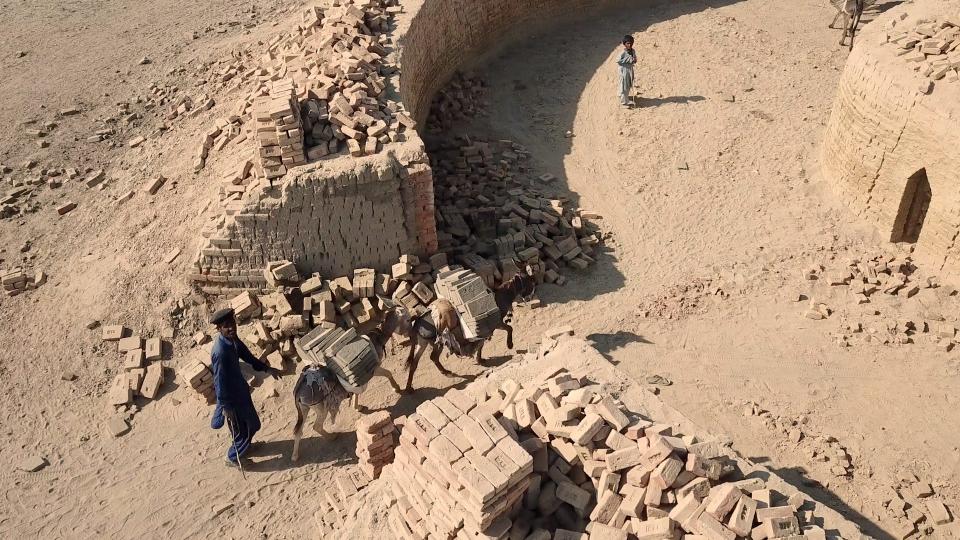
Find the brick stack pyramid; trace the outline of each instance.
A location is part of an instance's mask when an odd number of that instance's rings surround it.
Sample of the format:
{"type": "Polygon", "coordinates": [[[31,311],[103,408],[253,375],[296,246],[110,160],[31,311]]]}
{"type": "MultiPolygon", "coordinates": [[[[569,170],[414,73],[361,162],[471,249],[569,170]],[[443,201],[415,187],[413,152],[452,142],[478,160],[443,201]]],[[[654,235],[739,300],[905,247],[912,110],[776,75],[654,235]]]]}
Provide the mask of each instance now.
{"type": "Polygon", "coordinates": [[[676,434],[671,425],[656,423],[625,409],[603,386],[555,364],[542,374],[542,379],[522,385],[510,379],[474,383],[464,391],[455,390],[422,404],[405,422],[393,465],[383,475],[391,480],[397,501],[388,517],[394,536],[408,540],[425,538],[559,540],[672,540],[676,539],[721,540],[825,539],[825,530],[814,522],[813,504],[798,493],[786,498],[772,492],[761,478],[723,481],[737,469],[719,444],[676,434]]]}

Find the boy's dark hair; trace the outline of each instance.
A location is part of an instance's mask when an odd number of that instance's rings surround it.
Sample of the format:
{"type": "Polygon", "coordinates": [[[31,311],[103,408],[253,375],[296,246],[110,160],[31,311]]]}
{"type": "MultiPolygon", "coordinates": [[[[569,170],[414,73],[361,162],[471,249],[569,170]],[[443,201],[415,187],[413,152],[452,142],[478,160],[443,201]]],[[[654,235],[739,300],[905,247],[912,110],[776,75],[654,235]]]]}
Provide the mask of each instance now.
{"type": "Polygon", "coordinates": [[[632,44],[634,43],[634,39],[632,35],[625,35],[622,41],[622,44],[632,44]]]}

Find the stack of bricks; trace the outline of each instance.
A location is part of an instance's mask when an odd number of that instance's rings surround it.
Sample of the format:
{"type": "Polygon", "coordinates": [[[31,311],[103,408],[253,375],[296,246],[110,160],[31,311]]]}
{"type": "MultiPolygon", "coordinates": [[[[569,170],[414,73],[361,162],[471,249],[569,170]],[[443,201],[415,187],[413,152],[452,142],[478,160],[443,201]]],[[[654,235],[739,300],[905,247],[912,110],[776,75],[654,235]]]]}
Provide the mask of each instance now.
{"type": "Polygon", "coordinates": [[[301,358],[309,363],[326,365],[333,371],[343,384],[359,389],[370,380],[380,360],[370,341],[361,337],[353,327],[345,330],[336,326],[330,327],[318,326],[296,341],[296,348],[301,358]]]}
{"type": "Polygon", "coordinates": [[[185,371],[184,376],[190,386],[205,399],[208,404],[214,404],[216,399],[215,391],[213,385],[213,375],[208,364],[210,360],[199,360],[192,363],[185,371]]]}
{"type": "Polygon", "coordinates": [[[44,272],[39,270],[29,273],[20,267],[0,272],[0,282],[2,282],[4,292],[9,296],[15,296],[21,293],[38,287],[46,281],[46,277],[44,272]]]}
{"type": "Polygon", "coordinates": [[[460,269],[451,269],[446,272],[438,273],[436,287],[437,295],[448,300],[458,311],[465,336],[469,339],[491,336],[496,327],[503,321],[493,293],[487,286],[483,279],[473,271],[460,269]]]}
{"type": "Polygon", "coordinates": [[[769,490],[761,478],[720,481],[736,471],[719,444],[677,434],[669,424],[658,424],[624,409],[603,388],[558,366],[548,370],[541,379],[525,386],[507,378],[501,383],[477,383],[423,404],[406,422],[394,464],[384,474],[394,480],[398,502],[388,519],[397,538],[517,538],[534,539],[671,540],[684,536],[701,540],[770,539],[825,539],[824,531],[813,523],[812,503],[798,493],[786,498],[769,490]],[[511,483],[519,476],[523,492],[517,493],[511,483]]]}
{"type": "Polygon", "coordinates": [[[881,41],[898,47],[897,54],[913,65],[914,69],[927,78],[921,86],[921,90],[928,94],[932,89],[932,81],[944,80],[954,82],[960,80],[960,13],[953,17],[941,17],[933,20],[921,19],[908,22],[906,13],[902,13],[900,17],[890,20],[890,28],[881,41]]]}
{"type": "Polygon", "coordinates": [[[402,515],[394,513],[391,517],[393,529],[400,538],[450,537],[506,539],[511,526],[511,515],[518,509],[524,494],[529,486],[534,464],[533,459],[511,435],[511,431],[492,413],[496,410],[478,404],[461,394],[426,401],[405,421],[393,468],[395,492],[402,503],[402,515]]]}
{"type": "Polygon", "coordinates": [[[384,410],[365,416],[358,421],[356,429],[357,437],[357,455],[360,469],[371,479],[379,478],[384,466],[393,462],[396,443],[397,428],[389,413],[384,410]]]}
{"type": "Polygon", "coordinates": [[[304,151],[303,131],[295,83],[291,78],[273,82],[268,95],[257,99],[254,103],[253,116],[256,123],[256,138],[259,156],[264,176],[271,181],[284,175],[288,169],[306,163],[304,151]]]}

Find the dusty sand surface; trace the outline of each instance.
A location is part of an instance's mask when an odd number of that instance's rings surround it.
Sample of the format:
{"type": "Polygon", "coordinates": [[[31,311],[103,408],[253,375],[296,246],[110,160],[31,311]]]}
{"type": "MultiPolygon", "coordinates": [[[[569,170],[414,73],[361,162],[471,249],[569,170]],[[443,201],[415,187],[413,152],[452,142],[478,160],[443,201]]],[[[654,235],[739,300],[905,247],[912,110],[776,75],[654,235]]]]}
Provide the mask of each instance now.
{"type": "MultiPolygon", "coordinates": [[[[775,470],[813,497],[855,520],[870,535],[884,537],[890,521],[876,494],[909,472],[932,484],[954,510],[960,498],[960,434],[956,391],[960,386],[959,353],[938,351],[930,339],[903,346],[864,342],[842,349],[833,337],[845,316],[859,316],[858,307],[827,287],[814,292],[842,314],[824,321],[806,320],[788,294],[806,288],[800,272],[812,264],[836,265],[851,257],[883,253],[879,237],[837,205],[829,186],[817,173],[816,151],[846,54],[826,25],[834,14],[826,2],[669,2],[560,25],[542,35],[529,37],[473,67],[489,84],[489,115],[463,130],[515,139],[529,148],[539,167],[560,177],[582,207],[601,213],[611,237],[600,263],[562,287],[542,288],[543,309],[519,311],[517,347],[531,348],[546,327],[569,322],[620,368],[639,379],[658,374],[674,382],[660,390],[664,400],[710,431],[728,434],[738,452],[775,470]],[[637,35],[639,109],[617,107],[614,58],[620,35],[637,35]],[[805,441],[817,435],[834,436],[851,456],[852,474],[838,478],[805,441]],[[748,400],[772,414],[744,417],[748,400]],[[809,434],[797,444],[787,437],[792,428],[809,434]]],[[[286,3],[138,4],[128,2],[5,6],[0,50],[0,162],[10,168],[3,180],[33,178],[42,167],[105,168],[108,182],[91,190],[77,180],[41,193],[37,212],[0,222],[3,268],[29,257],[50,275],[48,283],[24,295],[0,298],[0,458],[6,467],[0,477],[0,536],[12,538],[188,537],[301,538],[313,534],[312,516],[318,491],[330,487],[332,468],[353,462],[352,411],[338,417],[336,439],[305,438],[300,464],[290,464],[293,376],[283,378],[278,399],[254,390],[264,426],[246,481],[222,464],[226,437],[209,429],[209,410],[179,381],[133,416],[131,432],[117,439],[106,433],[105,393],[118,362],[88,321],[122,324],[148,335],[177,326],[169,367],[183,366],[206,314],[185,283],[186,255],[166,265],[161,256],[177,246],[190,253],[215,186],[211,176],[191,174],[189,156],[198,134],[222,109],[177,122],[161,135],[162,120],[150,106],[153,82],[231,103],[210,75],[235,52],[251,50],[296,18],[286,3]],[[159,173],[171,179],[154,198],[139,191],[142,182],[159,173]],[[54,121],[45,149],[24,128],[54,121]],[[15,468],[32,456],[44,456],[50,465],[33,474],[15,468]],[[85,138],[106,125],[115,131],[104,142],[88,143],[85,138]],[[79,208],[60,218],[54,208],[69,199],[79,208]],[[138,134],[149,140],[133,150],[124,143],[138,134]],[[77,106],[81,114],[61,118],[56,111],[77,106]],[[114,200],[131,189],[135,198],[119,204],[114,200]],[[76,381],[61,380],[64,370],[77,374],[76,381]],[[134,101],[121,115],[116,104],[134,101]]],[[[481,373],[478,367],[451,359],[445,364],[466,378],[446,379],[424,362],[415,382],[422,392],[398,399],[381,380],[364,396],[363,405],[406,414],[420,402],[481,373]]],[[[917,308],[907,301],[872,306],[892,319],[917,308]]],[[[939,310],[956,324],[956,296],[940,300],[939,310]]],[[[509,362],[501,334],[487,353],[509,362]]]]}

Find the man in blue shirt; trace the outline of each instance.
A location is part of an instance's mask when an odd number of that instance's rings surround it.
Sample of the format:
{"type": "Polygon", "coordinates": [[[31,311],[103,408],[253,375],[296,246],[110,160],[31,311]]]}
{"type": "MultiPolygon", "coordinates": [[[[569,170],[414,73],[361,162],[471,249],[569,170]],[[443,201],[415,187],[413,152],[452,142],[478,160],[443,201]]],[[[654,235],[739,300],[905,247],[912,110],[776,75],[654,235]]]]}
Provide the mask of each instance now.
{"type": "Polygon", "coordinates": [[[213,429],[219,429],[226,422],[231,433],[232,441],[227,453],[227,463],[231,466],[238,466],[238,460],[249,450],[254,436],[261,426],[260,420],[250,394],[250,389],[240,369],[240,360],[247,362],[257,371],[263,371],[278,379],[281,371],[258,360],[236,334],[237,326],[232,309],[221,309],[214,313],[210,322],[215,325],[219,333],[213,345],[211,356],[211,367],[217,403],[212,422],[213,429]]]}

